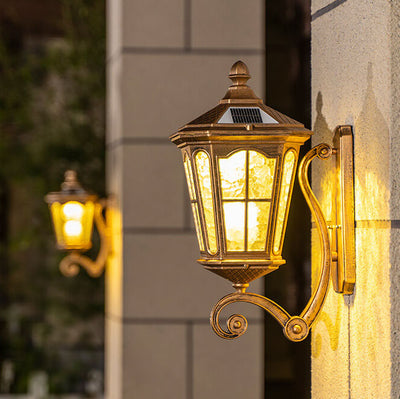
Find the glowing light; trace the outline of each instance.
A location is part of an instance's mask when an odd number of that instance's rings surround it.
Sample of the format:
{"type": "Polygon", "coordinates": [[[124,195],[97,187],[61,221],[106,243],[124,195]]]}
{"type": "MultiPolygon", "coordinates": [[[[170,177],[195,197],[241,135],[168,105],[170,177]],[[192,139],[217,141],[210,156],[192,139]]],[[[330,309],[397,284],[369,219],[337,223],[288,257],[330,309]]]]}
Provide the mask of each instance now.
{"type": "Polygon", "coordinates": [[[289,151],[285,154],[284,163],[282,177],[281,190],[279,198],[279,204],[274,242],[273,252],[277,254],[279,253],[283,239],[284,227],[287,214],[287,204],[289,199],[289,195],[294,168],[296,159],[295,151],[289,151]]]}
{"type": "Polygon", "coordinates": [[[266,244],[266,238],[267,234],[270,209],[270,202],[248,202],[248,215],[247,219],[248,237],[248,251],[264,251],[266,244]]]}
{"type": "Polygon", "coordinates": [[[245,239],[244,235],[245,229],[245,202],[227,202],[223,204],[225,220],[227,251],[245,251],[245,239]]]}
{"type": "Polygon", "coordinates": [[[207,231],[208,247],[210,253],[214,255],[217,251],[216,229],[215,223],[213,199],[213,195],[211,182],[210,161],[208,155],[205,151],[199,151],[195,156],[198,179],[199,179],[200,191],[207,231]]]}
{"type": "Polygon", "coordinates": [[[70,221],[65,222],[63,227],[64,233],[67,237],[79,237],[82,233],[83,229],[82,224],[80,221],[72,220],[68,220],[70,221]]]}
{"type": "Polygon", "coordinates": [[[66,220],[71,220],[69,219],[76,220],[81,220],[84,214],[84,206],[80,203],[76,201],[69,201],[62,206],[62,211],[64,216],[66,220]]]}
{"type": "Polygon", "coordinates": [[[220,179],[223,204],[227,246],[227,251],[265,251],[267,234],[269,222],[270,204],[273,190],[276,164],[276,158],[269,158],[259,152],[251,150],[243,150],[235,153],[226,158],[219,158],[220,179]],[[247,245],[245,241],[245,231],[247,227],[247,245]],[[247,213],[247,226],[245,226],[245,217],[247,213]]]}
{"type": "Polygon", "coordinates": [[[220,158],[219,162],[222,195],[222,199],[245,199],[246,175],[246,151],[239,151],[227,158],[220,158]]]}

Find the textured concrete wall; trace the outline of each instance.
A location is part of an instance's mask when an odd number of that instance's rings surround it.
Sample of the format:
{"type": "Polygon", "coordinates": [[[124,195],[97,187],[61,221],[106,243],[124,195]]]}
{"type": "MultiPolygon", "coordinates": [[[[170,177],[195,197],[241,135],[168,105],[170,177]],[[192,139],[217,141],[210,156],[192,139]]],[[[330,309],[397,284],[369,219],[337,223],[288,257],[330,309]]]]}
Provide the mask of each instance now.
{"type": "MultiPolygon", "coordinates": [[[[181,126],[214,106],[225,93],[229,83],[227,75],[232,64],[240,58],[247,63],[254,78],[250,82],[257,93],[262,96],[264,84],[264,16],[263,1],[214,0],[109,0],[108,5],[108,98],[107,159],[109,192],[115,196],[116,206],[112,213],[114,236],[114,252],[107,271],[106,346],[106,398],[111,399],[155,399],[160,398],[191,399],[244,397],[263,398],[263,313],[251,306],[243,310],[250,320],[249,331],[237,341],[223,341],[212,332],[208,320],[210,309],[219,298],[232,290],[228,282],[204,270],[195,262],[199,254],[193,227],[180,152],[167,138],[181,126]]],[[[261,281],[253,284],[252,291],[261,292],[261,281]]]]}
{"type": "MultiPolygon", "coordinates": [[[[330,290],[325,307],[314,329],[312,339],[312,395],[314,399],[385,398],[398,399],[400,394],[400,376],[399,320],[400,308],[399,273],[400,263],[398,255],[400,218],[399,197],[399,109],[400,67],[399,2],[383,0],[313,0],[312,5],[312,84],[314,144],[324,141],[330,143],[335,126],[344,123],[354,125],[355,141],[355,194],[357,279],[355,294],[343,297],[330,290]]],[[[313,184],[329,220],[331,209],[331,188],[332,165],[317,161],[313,167],[313,184]]],[[[318,244],[316,238],[313,244],[313,274],[316,275],[318,267],[318,244]]]]}

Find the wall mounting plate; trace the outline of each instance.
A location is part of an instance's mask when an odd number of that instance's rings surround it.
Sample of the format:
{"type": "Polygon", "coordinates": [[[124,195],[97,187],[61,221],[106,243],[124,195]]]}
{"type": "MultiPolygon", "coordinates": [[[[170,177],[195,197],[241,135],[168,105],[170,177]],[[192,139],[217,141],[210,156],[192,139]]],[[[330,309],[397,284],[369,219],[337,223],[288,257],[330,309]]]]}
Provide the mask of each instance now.
{"type": "Polygon", "coordinates": [[[354,205],[354,192],[353,137],[352,126],[348,125],[337,126],[335,130],[333,142],[336,153],[336,170],[337,180],[334,204],[336,201],[336,213],[335,228],[333,232],[334,239],[332,243],[334,252],[336,243],[337,260],[333,258],[331,274],[333,286],[337,293],[350,294],[354,293],[354,288],[356,277],[355,250],[355,228],[354,205]]]}

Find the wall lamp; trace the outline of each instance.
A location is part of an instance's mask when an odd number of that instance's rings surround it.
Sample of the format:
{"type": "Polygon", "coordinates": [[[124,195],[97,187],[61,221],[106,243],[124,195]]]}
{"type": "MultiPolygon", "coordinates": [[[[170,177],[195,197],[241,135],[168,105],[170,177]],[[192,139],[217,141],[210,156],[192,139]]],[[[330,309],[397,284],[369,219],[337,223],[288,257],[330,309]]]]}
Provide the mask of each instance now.
{"type": "Polygon", "coordinates": [[[309,207],[317,228],[322,251],[320,276],[309,301],[299,316],[292,316],[278,304],[263,296],[245,292],[250,282],[275,270],[286,262],[281,255],[300,147],[313,133],[298,122],[265,105],[246,84],[250,76],[247,66],[239,60],[232,66],[229,76],[233,83],[217,106],[184,126],[169,139],[181,149],[201,256],[198,262],[207,269],[231,281],[236,291],[220,299],[211,312],[210,322],[213,329],[221,338],[232,339],[240,336],[247,330],[247,319],[242,315],[236,314],[227,319],[227,330],[221,327],[219,317],[221,312],[227,305],[237,302],[245,302],[257,305],[267,311],[281,324],[285,336],[292,341],[301,341],[306,338],[323,305],[331,279],[336,293],[352,294],[355,282],[354,201],[353,178],[353,138],[351,126],[340,126],[336,128],[332,147],[325,143],[317,145],[308,152],[301,161],[298,170],[299,184],[309,207]],[[307,174],[311,161],[316,158],[325,159],[336,156],[337,187],[332,202],[336,209],[336,219],[328,226],[317,200],[310,187],[307,174]],[[332,229],[331,238],[328,229],[332,229]]]}
{"type": "Polygon", "coordinates": [[[79,273],[79,265],[85,269],[91,277],[99,277],[104,270],[106,261],[111,249],[110,233],[102,213],[107,200],[99,200],[97,196],[89,193],[83,189],[77,179],[76,171],[69,170],[65,172],[65,180],[61,186],[61,191],[57,192],[52,192],[46,195],[45,200],[49,205],[52,220],[58,249],[70,252],[60,263],[60,269],[63,274],[67,276],[73,276],[79,273]],[[101,242],[101,248],[95,261],[80,253],[90,249],[92,245],[92,234],[94,221],[95,221],[101,242]]]}

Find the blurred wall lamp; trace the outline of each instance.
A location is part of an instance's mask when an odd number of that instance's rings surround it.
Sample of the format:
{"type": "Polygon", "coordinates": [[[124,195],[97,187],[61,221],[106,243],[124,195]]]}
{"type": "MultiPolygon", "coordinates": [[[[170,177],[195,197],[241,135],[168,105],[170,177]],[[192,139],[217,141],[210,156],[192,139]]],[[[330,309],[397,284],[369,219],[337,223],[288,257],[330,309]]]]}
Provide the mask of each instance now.
{"type": "Polygon", "coordinates": [[[221,328],[219,316],[222,309],[235,302],[245,302],[257,305],[267,311],[280,323],[287,338],[292,341],[302,341],[307,337],[309,330],[322,308],[329,287],[330,275],[336,293],[352,294],[355,282],[354,203],[353,176],[353,138],[351,126],[340,126],[336,128],[333,147],[325,143],[317,145],[306,154],[300,163],[298,173],[299,184],[313,216],[318,232],[322,250],[320,276],[309,301],[299,316],[292,316],[278,304],[263,296],[245,292],[250,282],[275,270],[285,263],[281,254],[300,147],[313,133],[298,122],[266,106],[245,83],[250,77],[247,66],[239,60],[232,66],[229,76],[233,83],[217,106],[183,127],[169,139],[181,149],[201,256],[198,262],[207,269],[231,281],[236,291],[223,297],[213,308],[210,317],[211,328],[222,338],[231,339],[241,336],[247,330],[247,320],[243,315],[233,314],[227,321],[227,330],[221,328]],[[336,209],[336,219],[331,226],[327,225],[319,204],[310,187],[307,174],[310,163],[315,158],[326,159],[336,155],[337,178],[335,198],[332,202],[336,209]],[[332,228],[331,239],[327,228],[332,228]]]}
{"type": "Polygon", "coordinates": [[[60,263],[60,269],[63,274],[67,276],[75,276],[79,271],[79,265],[85,269],[91,277],[99,277],[104,269],[107,258],[110,252],[111,245],[110,240],[110,233],[102,214],[103,209],[106,204],[107,200],[99,200],[97,196],[89,193],[83,189],[77,179],[76,171],[68,170],[65,174],[65,180],[61,186],[61,191],[57,192],[52,192],[46,195],[45,200],[49,205],[51,215],[58,249],[70,252],[60,263]],[[80,253],[91,249],[92,243],[92,234],[94,221],[96,224],[101,242],[101,246],[96,260],[93,261],[88,257],[80,253]]]}

